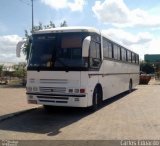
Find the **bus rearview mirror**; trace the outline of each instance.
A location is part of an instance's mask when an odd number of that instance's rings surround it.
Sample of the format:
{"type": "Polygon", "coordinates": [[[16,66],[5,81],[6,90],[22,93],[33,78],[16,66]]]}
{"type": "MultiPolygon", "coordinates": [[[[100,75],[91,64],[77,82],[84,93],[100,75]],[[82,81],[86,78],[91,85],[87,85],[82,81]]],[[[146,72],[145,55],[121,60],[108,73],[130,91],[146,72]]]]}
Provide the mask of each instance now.
{"type": "Polygon", "coordinates": [[[16,56],[19,57],[20,57],[20,53],[22,48],[24,45],[26,41],[24,39],[23,41],[19,41],[17,44],[16,49],[16,56]]]}
{"type": "Polygon", "coordinates": [[[91,36],[87,36],[83,41],[82,48],[82,56],[84,57],[88,57],[89,53],[89,49],[91,40],[91,36]]]}

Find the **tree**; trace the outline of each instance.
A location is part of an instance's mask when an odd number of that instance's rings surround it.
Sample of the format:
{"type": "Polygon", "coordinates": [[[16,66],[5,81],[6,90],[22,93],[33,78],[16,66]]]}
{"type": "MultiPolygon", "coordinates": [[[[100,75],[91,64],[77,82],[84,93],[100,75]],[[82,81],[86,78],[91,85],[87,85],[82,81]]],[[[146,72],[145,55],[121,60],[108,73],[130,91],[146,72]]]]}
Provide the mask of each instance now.
{"type": "Polygon", "coordinates": [[[55,25],[51,20],[50,22],[50,26],[51,28],[55,28],[56,26],[55,25]]]}
{"type": "Polygon", "coordinates": [[[141,62],[140,65],[140,70],[145,73],[149,74],[154,73],[154,68],[152,64],[145,62],[141,62]]]}
{"type": "Polygon", "coordinates": [[[1,77],[4,65],[0,65],[0,77],[1,77]]]}
{"type": "MultiPolygon", "coordinates": [[[[26,42],[23,47],[22,51],[25,56],[26,56],[26,60],[28,60],[29,56],[30,49],[31,43],[30,44],[31,34],[30,35],[26,29],[25,31],[25,36],[26,42]]],[[[33,31],[36,31],[46,29],[55,28],[56,27],[54,23],[51,21],[50,22],[48,25],[44,25],[40,22],[39,21],[39,25],[33,27],[33,31]]],[[[60,27],[67,27],[68,26],[66,21],[64,20],[60,25],[60,27]]],[[[31,30],[30,32],[32,32],[31,30]]]]}
{"type": "Polygon", "coordinates": [[[60,27],[67,27],[67,22],[64,20],[60,25],[60,27]]]}
{"type": "Polygon", "coordinates": [[[30,49],[31,43],[29,43],[30,37],[32,36],[29,35],[27,30],[25,30],[25,34],[26,42],[24,45],[23,49],[22,50],[23,54],[26,56],[26,60],[28,60],[29,56],[30,49]]]}
{"type": "Polygon", "coordinates": [[[14,72],[14,76],[17,77],[21,78],[25,78],[26,74],[26,63],[19,63],[18,65],[14,65],[13,67],[15,71],[14,72]]]}
{"type": "Polygon", "coordinates": [[[53,23],[51,20],[49,25],[44,25],[42,29],[45,28],[43,29],[55,28],[56,27],[54,23],[53,23]]]}

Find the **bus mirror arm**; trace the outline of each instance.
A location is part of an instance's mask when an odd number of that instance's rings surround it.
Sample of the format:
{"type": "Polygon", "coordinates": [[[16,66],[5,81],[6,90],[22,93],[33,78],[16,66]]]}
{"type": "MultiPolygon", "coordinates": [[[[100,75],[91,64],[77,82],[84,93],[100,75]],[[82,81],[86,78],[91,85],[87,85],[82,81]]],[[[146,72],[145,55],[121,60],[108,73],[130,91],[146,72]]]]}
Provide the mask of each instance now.
{"type": "Polygon", "coordinates": [[[84,57],[88,57],[89,53],[89,49],[91,40],[91,36],[87,36],[83,41],[82,48],[82,56],[84,57]]]}
{"type": "Polygon", "coordinates": [[[19,41],[17,44],[16,49],[16,56],[19,57],[20,57],[20,54],[21,50],[23,47],[26,41],[27,40],[21,40],[23,41],[19,41]]]}

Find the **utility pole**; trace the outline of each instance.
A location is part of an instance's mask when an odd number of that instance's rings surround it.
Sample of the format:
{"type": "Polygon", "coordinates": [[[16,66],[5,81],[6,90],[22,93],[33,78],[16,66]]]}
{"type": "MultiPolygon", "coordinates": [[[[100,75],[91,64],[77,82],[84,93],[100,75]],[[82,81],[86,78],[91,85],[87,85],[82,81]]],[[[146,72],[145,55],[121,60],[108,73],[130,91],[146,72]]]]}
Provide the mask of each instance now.
{"type": "Polygon", "coordinates": [[[33,34],[34,24],[34,15],[33,4],[33,0],[31,0],[32,6],[32,32],[33,34]]]}

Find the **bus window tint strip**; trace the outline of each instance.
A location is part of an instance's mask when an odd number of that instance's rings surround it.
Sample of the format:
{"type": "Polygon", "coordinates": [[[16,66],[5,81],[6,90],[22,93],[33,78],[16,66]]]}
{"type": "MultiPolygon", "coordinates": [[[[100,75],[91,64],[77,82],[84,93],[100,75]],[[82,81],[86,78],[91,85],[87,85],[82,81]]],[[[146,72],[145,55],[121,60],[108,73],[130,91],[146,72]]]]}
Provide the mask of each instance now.
{"type": "Polygon", "coordinates": [[[126,49],[125,48],[121,48],[121,57],[122,61],[126,61],[126,49]]]}
{"type": "Polygon", "coordinates": [[[133,62],[132,61],[132,58],[131,53],[128,49],[127,51],[127,58],[129,63],[133,62]]]}
{"type": "Polygon", "coordinates": [[[113,46],[114,58],[115,59],[120,60],[121,56],[120,58],[120,47],[115,44],[113,46]]]}
{"type": "Polygon", "coordinates": [[[103,42],[102,47],[103,45],[103,54],[104,58],[112,59],[113,58],[115,60],[126,62],[135,64],[139,64],[139,55],[121,46],[120,46],[117,44],[109,40],[104,37],[101,39],[103,39],[102,42],[103,42]]]}
{"type": "Polygon", "coordinates": [[[112,58],[112,44],[108,41],[105,39],[103,39],[103,51],[104,57],[112,58]]]}

